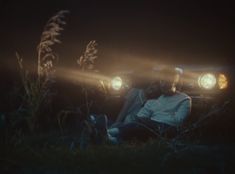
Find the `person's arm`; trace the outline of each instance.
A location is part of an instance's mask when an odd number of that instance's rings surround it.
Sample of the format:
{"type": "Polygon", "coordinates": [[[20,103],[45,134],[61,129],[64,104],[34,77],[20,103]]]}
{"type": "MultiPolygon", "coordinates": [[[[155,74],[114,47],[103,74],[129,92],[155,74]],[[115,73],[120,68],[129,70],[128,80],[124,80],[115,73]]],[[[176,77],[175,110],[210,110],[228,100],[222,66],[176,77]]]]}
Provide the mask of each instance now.
{"type": "Polygon", "coordinates": [[[142,118],[150,118],[152,115],[153,111],[151,109],[152,102],[153,101],[149,100],[145,103],[144,108],[143,106],[140,110],[136,115],[137,117],[142,118]]]}

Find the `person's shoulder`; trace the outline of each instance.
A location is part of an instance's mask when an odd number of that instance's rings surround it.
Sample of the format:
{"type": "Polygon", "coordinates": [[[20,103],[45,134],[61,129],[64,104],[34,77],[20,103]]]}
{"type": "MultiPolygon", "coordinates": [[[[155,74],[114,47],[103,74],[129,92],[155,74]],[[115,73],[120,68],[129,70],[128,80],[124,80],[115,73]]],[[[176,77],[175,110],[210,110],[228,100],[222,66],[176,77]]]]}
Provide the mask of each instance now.
{"type": "Polygon", "coordinates": [[[187,99],[191,99],[191,97],[187,94],[183,92],[177,91],[176,90],[176,95],[182,98],[187,99]]]}

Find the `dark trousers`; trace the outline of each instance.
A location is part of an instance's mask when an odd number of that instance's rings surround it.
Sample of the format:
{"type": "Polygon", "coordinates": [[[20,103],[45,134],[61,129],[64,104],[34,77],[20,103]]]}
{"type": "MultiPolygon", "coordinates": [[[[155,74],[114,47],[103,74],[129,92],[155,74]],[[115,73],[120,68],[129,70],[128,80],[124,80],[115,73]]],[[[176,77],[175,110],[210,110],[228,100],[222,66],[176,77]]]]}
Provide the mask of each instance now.
{"type": "Polygon", "coordinates": [[[117,127],[119,129],[119,133],[117,138],[120,140],[126,141],[136,139],[136,140],[145,141],[150,138],[155,138],[162,135],[168,128],[173,127],[166,124],[157,122],[158,121],[154,121],[148,118],[139,118],[134,122],[129,123],[125,124],[122,124],[117,127]]]}

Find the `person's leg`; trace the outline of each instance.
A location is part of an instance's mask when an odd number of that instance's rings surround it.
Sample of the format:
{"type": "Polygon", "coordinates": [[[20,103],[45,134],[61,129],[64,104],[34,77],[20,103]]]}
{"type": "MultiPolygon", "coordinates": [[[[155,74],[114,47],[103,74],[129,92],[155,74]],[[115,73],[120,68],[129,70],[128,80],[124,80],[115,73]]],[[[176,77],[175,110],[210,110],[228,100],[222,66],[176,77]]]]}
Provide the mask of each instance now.
{"type": "Polygon", "coordinates": [[[134,131],[136,131],[136,124],[134,123],[128,123],[126,124],[119,124],[119,126],[117,127],[112,128],[108,129],[108,138],[109,142],[111,142],[113,144],[118,144],[122,141],[126,139],[126,137],[130,135],[134,131]]]}
{"type": "Polygon", "coordinates": [[[166,132],[168,135],[168,133],[173,135],[176,134],[177,130],[176,128],[167,124],[154,121],[148,118],[139,118],[138,117],[137,122],[144,125],[156,133],[157,133],[161,136],[165,136],[166,132]]]}
{"type": "Polygon", "coordinates": [[[130,119],[128,116],[132,115],[131,113],[135,112],[137,113],[142,106],[142,102],[143,103],[145,99],[143,90],[141,89],[133,88],[131,89],[130,89],[125,97],[125,100],[123,105],[119,113],[113,126],[111,127],[116,127],[116,123],[120,123],[133,121],[132,120],[131,116],[130,119]]]}
{"type": "Polygon", "coordinates": [[[118,127],[114,127],[114,128],[107,129],[109,130],[107,131],[109,135],[114,136],[114,137],[118,136],[119,132],[119,128],[118,127]]]}
{"type": "Polygon", "coordinates": [[[110,143],[111,142],[113,144],[119,144],[119,141],[118,136],[120,132],[119,129],[119,127],[123,125],[123,123],[118,123],[120,124],[115,125],[115,127],[112,127],[107,130],[107,137],[110,143]]]}
{"type": "Polygon", "coordinates": [[[116,133],[115,136],[120,142],[123,141],[137,140],[141,141],[145,141],[150,137],[156,137],[156,135],[152,134],[154,133],[148,130],[147,126],[140,124],[136,122],[133,122],[131,123],[124,124],[115,129],[116,133]]]}
{"type": "Polygon", "coordinates": [[[139,118],[134,122],[130,123],[121,125],[112,132],[116,134],[114,134],[118,139],[126,141],[133,139],[142,140],[140,141],[145,141],[151,137],[154,138],[161,136],[168,128],[173,127],[166,124],[157,122],[148,118],[139,118]]]}

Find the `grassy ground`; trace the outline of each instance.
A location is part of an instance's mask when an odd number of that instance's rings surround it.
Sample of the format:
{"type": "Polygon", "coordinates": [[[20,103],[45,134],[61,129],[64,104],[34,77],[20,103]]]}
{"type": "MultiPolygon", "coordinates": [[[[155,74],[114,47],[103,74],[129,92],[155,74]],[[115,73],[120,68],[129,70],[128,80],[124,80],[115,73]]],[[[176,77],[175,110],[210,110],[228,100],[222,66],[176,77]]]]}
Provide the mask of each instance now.
{"type": "MultiPolygon", "coordinates": [[[[234,146],[233,125],[234,121],[232,116],[227,113],[233,113],[229,110],[223,115],[214,117],[205,122],[206,124],[191,132],[189,135],[174,143],[169,140],[151,140],[142,144],[135,142],[116,146],[107,144],[101,145],[91,145],[85,150],[79,149],[79,134],[75,131],[61,131],[57,128],[56,130],[42,133],[21,133],[16,129],[4,139],[1,133],[0,140],[0,174],[50,174],[61,174],[80,173],[84,174],[127,173],[175,173],[186,174],[190,173],[199,174],[217,174],[230,173],[235,163],[233,159],[235,154],[234,146]]],[[[68,127],[72,128],[70,123],[68,127]]]]}
{"type": "Polygon", "coordinates": [[[204,145],[184,143],[180,143],[174,144],[167,141],[151,140],[149,142],[140,144],[136,142],[128,144],[123,144],[118,146],[110,145],[91,146],[85,150],[80,150],[79,147],[74,138],[68,137],[62,137],[50,135],[39,135],[41,136],[26,137],[22,138],[19,142],[14,144],[2,145],[0,152],[0,173],[25,173],[27,174],[36,173],[40,174],[55,173],[61,174],[66,173],[86,173],[90,174],[107,173],[228,173],[231,168],[232,170],[233,162],[232,157],[235,153],[232,145],[204,145]]]}

